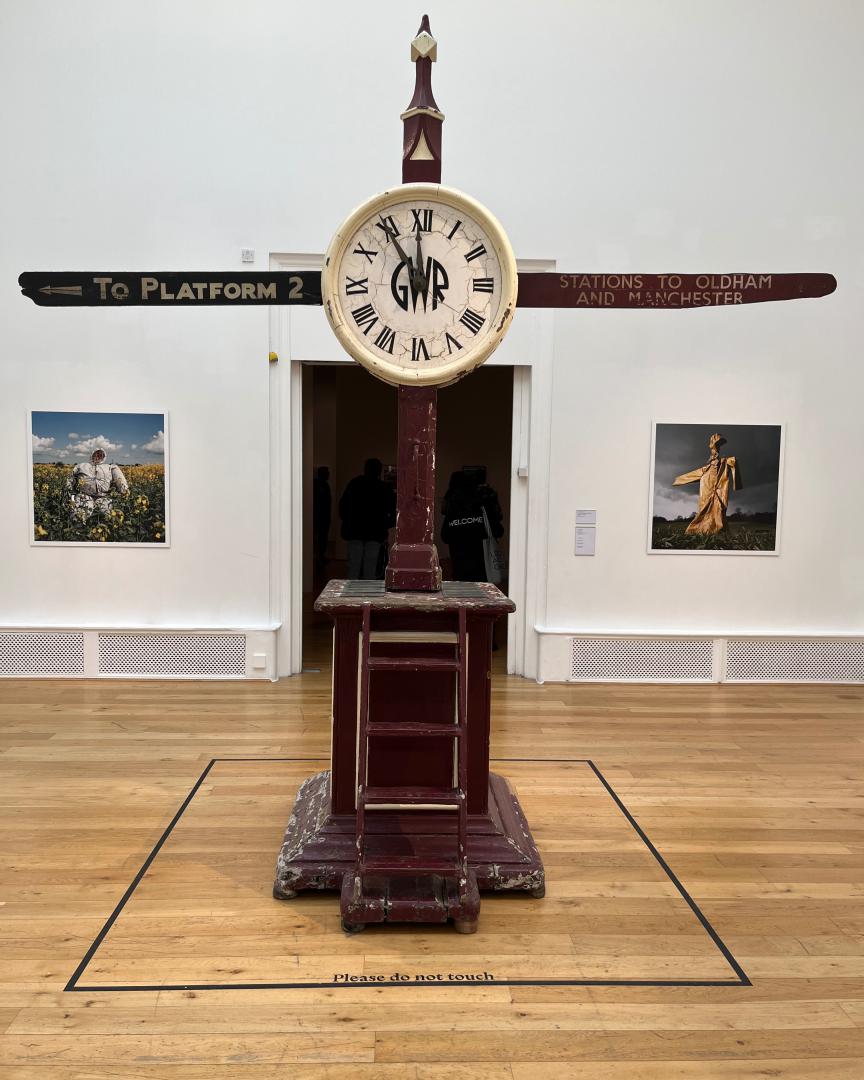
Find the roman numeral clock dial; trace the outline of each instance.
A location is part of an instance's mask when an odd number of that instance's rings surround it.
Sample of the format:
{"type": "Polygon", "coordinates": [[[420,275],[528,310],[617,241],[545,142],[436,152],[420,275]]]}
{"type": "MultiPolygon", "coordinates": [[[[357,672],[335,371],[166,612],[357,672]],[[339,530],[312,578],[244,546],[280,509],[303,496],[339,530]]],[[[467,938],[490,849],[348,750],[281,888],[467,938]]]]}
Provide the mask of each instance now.
{"type": "Polygon", "coordinates": [[[512,250],[500,224],[486,208],[462,192],[432,184],[407,184],[374,197],[353,211],[336,233],[327,252],[322,278],[322,291],[326,314],[341,344],[350,355],[380,379],[396,385],[445,385],[457,380],[484,361],[503,339],[515,309],[518,279],[512,250]]]}

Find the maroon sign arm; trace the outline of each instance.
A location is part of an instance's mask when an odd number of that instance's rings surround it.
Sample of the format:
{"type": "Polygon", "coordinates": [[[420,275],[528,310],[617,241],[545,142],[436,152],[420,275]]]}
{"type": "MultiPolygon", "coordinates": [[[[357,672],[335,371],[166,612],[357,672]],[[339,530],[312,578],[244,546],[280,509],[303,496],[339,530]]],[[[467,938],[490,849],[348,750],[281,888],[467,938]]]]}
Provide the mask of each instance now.
{"type": "Polygon", "coordinates": [[[520,273],[517,306],[540,308],[615,308],[684,309],[713,306],[729,306],[820,297],[832,293],[838,284],[832,275],[819,273],[791,274],[754,273],[748,272],[692,274],[598,273],[557,273],[520,273]]]}

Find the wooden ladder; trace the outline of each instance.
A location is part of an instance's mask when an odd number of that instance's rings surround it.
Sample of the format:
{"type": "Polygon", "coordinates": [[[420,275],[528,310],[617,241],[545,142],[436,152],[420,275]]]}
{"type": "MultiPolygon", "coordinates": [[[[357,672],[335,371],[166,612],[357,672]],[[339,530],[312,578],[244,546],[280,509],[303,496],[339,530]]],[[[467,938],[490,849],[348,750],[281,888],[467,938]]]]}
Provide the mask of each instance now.
{"type": "Polygon", "coordinates": [[[356,860],[354,870],[344,876],[341,902],[343,929],[352,933],[364,928],[367,922],[390,921],[444,922],[451,917],[460,933],[474,933],[479,912],[479,895],[475,875],[468,865],[467,762],[467,615],[465,607],[459,608],[454,657],[426,655],[372,656],[371,604],[364,604],[361,623],[358,765],[358,783],[356,813],[356,860]],[[455,673],[456,679],[456,723],[417,721],[375,722],[371,716],[371,673],[379,671],[455,673]],[[387,739],[408,736],[419,739],[454,739],[456,787],[422,786],[368,785],[369,738],[387,739]],[[442,854],[401,853],[372,855],[368,851],[367,810],[373,806],[404,809],[456,808],[457,822],[455,852],[442,854]],[[394,878],[416,879],[415,888],[410,885],[399,895],[394,895],[387,881],[394,878]]]}

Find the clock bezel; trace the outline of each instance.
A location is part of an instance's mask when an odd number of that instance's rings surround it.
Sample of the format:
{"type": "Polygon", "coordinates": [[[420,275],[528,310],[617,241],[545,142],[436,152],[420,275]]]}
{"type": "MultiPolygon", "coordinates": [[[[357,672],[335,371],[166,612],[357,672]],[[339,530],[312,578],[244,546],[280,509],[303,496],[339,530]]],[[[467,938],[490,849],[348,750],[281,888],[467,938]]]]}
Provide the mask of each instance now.
{"type": "Polygon", "coordinates": [[[349,355],[378,378],[392,385],[414,386],[448,385],[458,380],[484,362],[500,344],[512,320],[518,292],[518,277],[515,258],[505,231],[496,217],[482,204],[464,192],[440,184],[410,183],[388,189],[373,196],[354,209],[337,229],[326,251],[321,281],[324,310],[337,339],[349,355]],[[466,346],[467,354],[432,369],[412,371],[377,355],[347,317],[339,291],[342,261],[348,244],[358,227],[390,206],[412,199],[436,202],[466,214],[482,228],[493,248],[499,264],[501,279],[501,298],[496,319],[481,341],[474,347],[466,346]]]}

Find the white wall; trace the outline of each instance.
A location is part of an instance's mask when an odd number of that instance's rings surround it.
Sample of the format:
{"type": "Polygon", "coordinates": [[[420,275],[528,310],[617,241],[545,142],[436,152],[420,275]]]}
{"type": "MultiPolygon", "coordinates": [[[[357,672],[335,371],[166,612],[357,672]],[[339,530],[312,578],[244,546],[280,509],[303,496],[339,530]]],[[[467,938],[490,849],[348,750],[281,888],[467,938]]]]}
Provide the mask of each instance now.
{"type": "MultiPolygon", "coordinates": [[[[484,200],[504,222],[518,257],[554,259],[566,271],[829,271],[841,282],[836,295],[817,301],[683,312],[561,312],[554,319],[554,370],[541,373],[551,384],[552,416],[534,416],[550,437],[548,573],[537,587],[536,623],[564,629],[864,632],[863,515],[859,493],[863,248],[862,244],[860,107],[864,92],[860,48],[864,8],[853,0],[727,0],[721,6],[670,0],[466,4],[450,0],[426,4],[440,48],[433,83],[445,120],[444,181],[484,200]],[[650,420],[786,423],[782,555],[778,558],[651,557],[645,553],[650,420]],[[574,559],[571,526],[576,505],[599,509],[598,556],[574,559]]],[[[369,5],[153,0],[147,5],[31,0],[3,5],[0,29],[3,242],[0,246],[0,454],[4,463],[4,527],[0,532],[0,624],[263,625],[285,613],[271,610],[267,310],[41,310],[20,297],[14,280],[23,269],[240,269],[240,247],[254,247],[262,270],[273,252],[320,252],[349,208],[399,178],[402,111],[414,86],[407,48],[422,13],[394,0],[369,5]],[[168,551],[41,549],[28,546],[25,416],[27,409],[167,410],[171,416],[172,548],[168,551]]],[[[523,310],[506,347],[532,352],[537,317],[523,310]]],[[[531,461],[531,491],[545,490],[547,462],[531,461]]],[[[302,327],[323,313],[304,310],[291,351],[303,344],[302,327]]]]}

